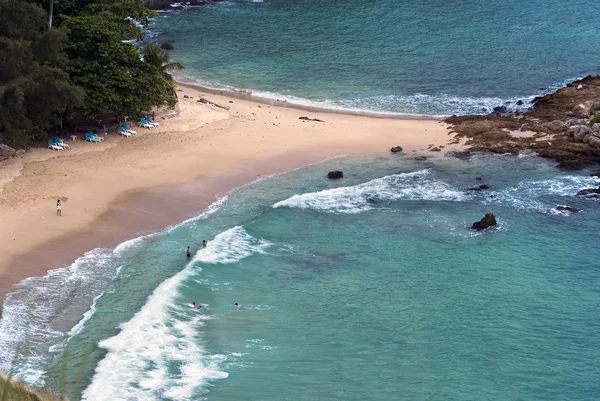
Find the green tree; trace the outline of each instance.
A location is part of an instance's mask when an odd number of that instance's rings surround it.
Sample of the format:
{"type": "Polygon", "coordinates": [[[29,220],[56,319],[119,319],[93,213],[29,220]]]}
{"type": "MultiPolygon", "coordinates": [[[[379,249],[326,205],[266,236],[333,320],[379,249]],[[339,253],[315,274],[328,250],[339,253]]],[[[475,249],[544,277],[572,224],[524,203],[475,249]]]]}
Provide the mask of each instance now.
{"type": "Polygon", "coordinates": [[[46,14],[40,6],[20,0],[0,0],[0,76],[0,135],[13,146],[26,147],[32,139],[40,138],[46,131],[59,126],[64,115],[82,104],[82,92],[70,82],[69,77],[65,70],[67,58],[63,48],[68,35],[64,29],[46,30],[46,14]]]}

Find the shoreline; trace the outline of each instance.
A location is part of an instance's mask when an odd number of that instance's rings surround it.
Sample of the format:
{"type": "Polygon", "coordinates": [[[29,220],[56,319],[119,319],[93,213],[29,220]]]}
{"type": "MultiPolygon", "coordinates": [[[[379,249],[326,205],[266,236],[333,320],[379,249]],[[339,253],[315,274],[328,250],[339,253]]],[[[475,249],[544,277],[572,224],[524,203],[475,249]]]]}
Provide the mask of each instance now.
{"type": "Polygon", "coordinates": [[[339,108],[339,109],[323,107],[306,105],[290,102],[286,100],[272,99],[265,97],[254,95],[252,90],[245,91],[241,90],[212,88],[196,82],[190,78],[173,76],[173,78],[178,87],[184,87],[193,90],[199,90],[214,95],[224,96],[229,98],[248,101],[272,106],[276,106],[311,112],[357,116],[385,119],[414,120],[426,120],[441,121],[451,116],[447,115],[423,115],[407,114],[388,112],[381,112],[362,110],[358,110],[339,108]]]}
{"type": "Polygon", "coordinates": [[[68,151],[55,152],[45,149],[35,149],[23,157],[1,162],[0,189],[0,223],[3,228],[0,232],[0,299],[17,288],[13,286],[28,277],[45,275],[49,270],[67,266],[88,250],[115,246],[122,242],[150,232],[155,232],[199,214],[215,201],[233,189],[252,182],[261,176],[279,174],[342,155],[387,154],[392,146],[402,145],[405,154],[429,153],[426,148],[430,144],[446,146],[446,150],[463,149],[460,144],[448,145],[449,135],[445,124],[436,119],[370,117],[311,111],[309,117],[321,119],[325,122],[300,121],[303,112],[286,104],[270,105],[252,100],[238,99],[178,84],[180,97],[179,114],[173,118],[156,119],[162,126],[149,131],[137,126],[138,136],[127,140],[111,133],[100,146],[77,140],[68,151]],[[226,111],[195,102],[199,95],[208,96],[208,100],[231,107],[226,111]],[[55,217],[54,206],[56,199],[63,199],[63,217],[55,217]],[[184,94],[194,99],[183,99],[184,94]]]}

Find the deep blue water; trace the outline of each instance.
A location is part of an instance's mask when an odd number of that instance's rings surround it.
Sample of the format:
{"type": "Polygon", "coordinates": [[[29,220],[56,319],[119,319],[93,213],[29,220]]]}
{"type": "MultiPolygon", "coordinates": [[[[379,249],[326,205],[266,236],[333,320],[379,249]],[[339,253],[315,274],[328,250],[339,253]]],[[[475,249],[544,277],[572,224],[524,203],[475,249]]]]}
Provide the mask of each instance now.
{"type": "Polygon", "coordinates": [[[15,349],[26,344],[27,358],[16,359],[16,373],[30,381],[65,388],[74,401],[82,390],[86,400],[446,400],[597,400],[600,396],[600,268],[597,241],[598,201],[574,196],[578,190],[598,183],[585,173],[561,173],[545,161],[532,156],[477,156],[466,162],[449,157],[420,161],[413,156],[342,158],[263,180],[234,191],[201,216],[164,231],[127,242],[116,249],[93,250],[67,268],[21,284],[22,291],[9,296],[0,325],[0,368],[6,369],[15,349]],[[468,227],[487,212],[496,213],[499,226],[477,233],[468,227]],[[342,181],[327,181],[325,172],[338,167],[347,173],[342,181]],[[557,204],[581,208],[577,213],[558,212],[557,204]],[[467,188],[485,182],[491,190],[475,193],[467,188]],[[184,257],[187,244],[195,251],[191,262],[184,257]],[[190,307],[195,300],[205,306],[201,311],[190,307]],[[204,238],[209,241],[207,249],[199,249],[204,238]]]}
{"type": "Polygon", "coordinates": [[[186,66],[183,74],[192,80],[211,86],[254,90],[256,95],[307,104],[384,112],[437,115],[481,113],[508,102],[511,108],[518,99],[530,100],[536,95],[553,90],[570,80],[600,71],[600,30],[597,23],[598,3],[594,0],[543,0],[517,1],[464,0],[451,2],[444,0],[372,0],[266,0],[262,2],[225,2],[163,13],[153,23],[147,39],[175,45],[172,57],[186,66]]]}

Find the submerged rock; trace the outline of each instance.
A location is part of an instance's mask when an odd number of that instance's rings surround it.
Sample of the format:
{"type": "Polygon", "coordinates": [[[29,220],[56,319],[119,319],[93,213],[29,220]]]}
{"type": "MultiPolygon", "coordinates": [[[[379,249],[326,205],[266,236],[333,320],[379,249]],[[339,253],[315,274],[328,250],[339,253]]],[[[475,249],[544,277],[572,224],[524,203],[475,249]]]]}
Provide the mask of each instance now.
{"type": "Polygon", "coordinates": [[[566,211],[571,213],[575,213],[580,211],[581,210],[577,208],[564,205],[558,205],[556,208],[557,211],[566,211]]]}
{"type": "Polygon", "coordinates": [[[372,204],[376,204],[376,200],[373,198],[366,198],[366,202],[372,204]]]}
{"type": "Polygon", "coordinates": [[[391,152],[394,153],[402,152],[403,148],[400,146],[396,146],[391,148],[391,152]]]}
{"type": "Polygon", "coordinates": [[[493,226],[497,225],[497,223],[494,214],[490,213],[487,213],[480,221],[473,223],[472,228],[478,231],[486,229],[493,226]]]}
{"type": "Polygon", "coordinates": [[[476,187],[469,188],[469,190],[474,191],[478,191],[487,190],[491,188],[487,185],[483,184],[476,187]]]}
{"type": "Polygon", "coordinates": [[[174,48],[175,47],[171,44],[167,42],[165,43],[163,43],[160,47],[161,49],[166,50],[173,50],[174,48]]]}
{"type": "Polygon", "coordinates": [[[596,197],[600,197],[600,187],[598,188],[589,188],[581,190],[576,194],[577,196],[596,197]]]}
{"type": "Polygon", "coordinates": [[[341,171],[332,171],[328,173],[327,177],[330,179],[339,179],[343,178],[343,172],[341,171]]]}

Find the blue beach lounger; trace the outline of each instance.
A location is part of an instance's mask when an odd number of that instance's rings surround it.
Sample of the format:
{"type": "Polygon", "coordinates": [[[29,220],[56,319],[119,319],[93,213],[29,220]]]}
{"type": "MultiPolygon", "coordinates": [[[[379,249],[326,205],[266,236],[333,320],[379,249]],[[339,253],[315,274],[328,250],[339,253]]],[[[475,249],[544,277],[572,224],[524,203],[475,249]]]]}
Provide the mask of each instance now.
{"type": "Polygon", "coordinates": [[[48,141],[49,148],[53,150],[63,150],[63,148],[61,146],[57,145],[50,139],[48,141]]]}
{"type": "Polygon", "coordinates": [[[85,134],[86,138],[86,141],[95,142],[97,142],[96,143],[101,141],[101,139],[93,134],[91,131],[90,131],[85,134]]]}
{"type": "Polygon", "coordinates": [[[54,139],[54,143],[59,146],[63,148],[68,148],[69,146],[66,142],[62,141],[58,136],[55,136],[54,139]]]}

